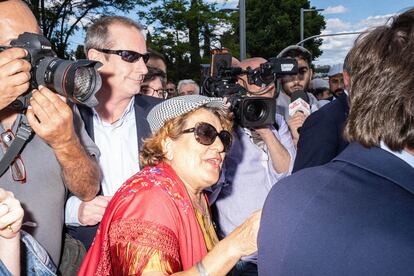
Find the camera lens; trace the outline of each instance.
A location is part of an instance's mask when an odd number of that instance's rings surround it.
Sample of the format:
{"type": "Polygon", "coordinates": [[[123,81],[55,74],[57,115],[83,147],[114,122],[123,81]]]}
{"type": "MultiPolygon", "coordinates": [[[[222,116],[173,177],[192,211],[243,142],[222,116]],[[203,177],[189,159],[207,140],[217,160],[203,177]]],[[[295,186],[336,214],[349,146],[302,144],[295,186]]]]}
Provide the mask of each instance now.
{"type": "Polygon", "coordinates": [[[101,88],[101,79],[99,74],[96,69],[102,64],[93,61],[85,60],[72,61],[64,60],[54,57],[46,57],[38,61],[36,73],[36,80],[37,84],[44,85],[51,89],[55,92],[66,97],[75,103],[79,103],[84,104],[90,107],[96,106],[97,101],[94,95],[101,88]]]}
{"type": "Polygon", "coordinates": [[[265,117],[267,113],[267,106],[261,101],[249,101],[245,107],[245,116],[248,121],[254,122],[259,121],[265,117]]]}
{"type": "Polygon", "coordinates": [[[83,101],[89,98],[91,94],[91,91],[94,91],[97,80],[96,70],[92,67],[78,67],[75,72],[73,97],[77,99],[79,101],[83,101]]]}

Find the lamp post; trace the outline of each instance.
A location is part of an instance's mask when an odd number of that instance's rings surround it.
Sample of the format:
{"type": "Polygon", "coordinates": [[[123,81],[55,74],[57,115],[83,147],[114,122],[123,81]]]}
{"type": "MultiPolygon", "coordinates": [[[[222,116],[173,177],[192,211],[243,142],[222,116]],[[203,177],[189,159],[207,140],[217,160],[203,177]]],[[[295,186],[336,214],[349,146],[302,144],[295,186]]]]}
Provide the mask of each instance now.
{"type": "Polygon", "coordinates": [[[244,60],[246,57],[246,27],[245,8],[245,0],[240,0],[239,3],[239,8],[240,16],[239,20],[240,30],[239,29],[240,35],[240,61],[244,60]]]}
{"type": "MultiPolygon", "coordinates": [[[[325,10],[323,9],[309,9],[301,8],[300,11],[300,41],[302,41],[304,40],[304,12],[312,11],[316,11],[316,12],[325,10]]],[[[301,44],[301,46],[303,46],[303,41],[301,44]]]]}
{"type": "Polygon", "coordinates": [[[239,11],[239,35],[240,55],[240,61],[244,60],[246,57],[246,28],[245,7],[245,0],[239,0],[239,5],[238,3],[237,9],[233,8],[220,9],[222,10],[220,11],[226,12],[230,12],[239,11]]]}

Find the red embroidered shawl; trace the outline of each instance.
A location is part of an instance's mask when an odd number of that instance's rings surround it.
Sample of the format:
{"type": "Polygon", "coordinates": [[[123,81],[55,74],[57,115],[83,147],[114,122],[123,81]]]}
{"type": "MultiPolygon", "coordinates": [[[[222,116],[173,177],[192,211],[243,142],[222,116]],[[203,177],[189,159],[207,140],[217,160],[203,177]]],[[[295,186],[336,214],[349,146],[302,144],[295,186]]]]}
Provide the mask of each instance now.
{"type": "Polygon", "coordinates": [[[113,197],[106,210],[94,241],[83,262],[78,275],[117,275],[136,274],[140,275],[153,254],[159,252],[162,262],[168,263],[172,273],[188,269],[194,265],[206,255],[207,251],[202,232],[198,223],[188,195],[184,185],[171,167],[166,162],[153,167],[147,167],[126,181],[113,197]]]}

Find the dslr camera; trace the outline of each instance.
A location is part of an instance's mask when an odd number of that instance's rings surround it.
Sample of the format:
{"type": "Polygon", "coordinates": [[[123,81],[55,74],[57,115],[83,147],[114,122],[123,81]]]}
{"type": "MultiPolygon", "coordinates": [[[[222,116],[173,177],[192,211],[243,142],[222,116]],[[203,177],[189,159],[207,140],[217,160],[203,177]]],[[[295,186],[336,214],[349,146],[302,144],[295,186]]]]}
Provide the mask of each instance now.
{"type": "Polygon", "coordinates": [[[84,60],[71,61],[58,58],[52,49],[51,44],[46,38],[40,35],[26,32],[22,34],[15,40],[11,41],[10,46],[0,46],[0,52],[8,48],[24,48],[28,53],[26,58],[32,65],[31,74],[30,86],[27,92],[20,96],[10,104],[8,108],[22,112],[27,109],[31,95],[31,91],[41,85],[47,87],[56,93],[66,97],[74,103],[86,105],[90,107],[96,106],[98,102],[95,96],[96,92],[100,89],[102,83],[101,78],[97,70],[102,64],[96,61],[84,60]]]}
{"type": "Polygon", "coordinates": [[[264,87],[271,84],[279,77],[285,75],[297,74],[298,68],[296,60],[291,58],[271,58],[269,61],[262,64],[257,68],[247,68],[245,71],[238,67],[231,67],[232,56],[228,53],[224,52],[213,53],[212,62],[210,66],[206,65],[202,66],[202,94],[211,97],[226,97],[230,105],[230,109],[234,115],[235,122],[242,127],[251,128],[256,128],[275,123],[276,102],[275,98],[259,97],[247,96],[248,91],[242,86],[238,84],[238,80],[241,75],[246,75],[249,84],[254,84],[260,87],[264,87]]]}

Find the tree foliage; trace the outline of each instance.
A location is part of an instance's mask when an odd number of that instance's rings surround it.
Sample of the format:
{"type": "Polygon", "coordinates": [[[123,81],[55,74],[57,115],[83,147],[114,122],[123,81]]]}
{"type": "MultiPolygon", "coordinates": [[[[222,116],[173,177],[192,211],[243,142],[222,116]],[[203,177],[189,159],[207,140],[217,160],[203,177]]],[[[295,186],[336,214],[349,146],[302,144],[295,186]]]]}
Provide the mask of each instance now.
{"type": "MultiPolygon", "coordinates": [[[[277,1],[271,0],[264,0],[258,1],[250,0],[246,0],[246,22],[247,52],[249,56],[260,56],[266,58],[274,57],[283,49],[288,46],[300,42],[300,8],[311,9],[310,0],[281,0],[277,1]]],[[[304,12],[304,38],[320,34],[325,27],[324,17],[315,12],[304,12]]],[[[322,39],[314,39],[304,44],[304,46],[311,51],[314,57],[320,56],[323,52],[318,48],[322,43],[322,39]]],[[[234,22],[235,30],[238,36],[238,21],[234,22]]]]}
{"type": "MultiPolygon", "coordinates": [[[[68,49],[69,39],[77,31],[101,15],[107,15],[119,13],[119,11],[138,12],[138,18],[133,18],[147,26],[147,42],[148,46],[165,55],[167,60],[168,72],[169,79],[176,81],[186,78],[199,79],[200,63],[210,63],[210,49],[219,46],[227,47],[235,57],[239,57],[239,11],[219,10],[218,5],[212,1],[202,0],[56,0],[52,1],[38,0],[25,0],[33,11],[45,36],[52,42],[54,49],[61,58],[69,56],[68,49]]],[[[246,23],[247,57],[259,56],[267,58],[276,56],[278,52],[287,46],[298,42],[300,34],[299,28],[300,14],[300,8],[311,8],[309,0],[264,0],[258,1],[246,0],[246,23]]],[[[325,27],[324,18],[315,12],[305,12],[305,37],[319,34],[325,27]]],[[[321,54],[320,46],[321,40],[316,39],[306,42],[305,46],[317,57],[321,54]]],[[[71,55],[82,56],[81,48],[78,47],[71,55]]]]}
{"type": "Polygon", "coordinates": [[[68,47],[69,39],[75,32],[89,23],[95,18],[103,14],[112,14],[119,10],[124,11],[133,8],[135,4],[139,3],[141,1],[133,0],[67,0],[56,0],[52,1],[38,0],[25,0],[31,9],[38,21],[44,36],[50,40],[56,53],[62,58],[68,56],[68,47]]]}
{"type": "Polygon", "coordinates": [[[165,0],[161,1],[151,0],[146,2],[146,5],[142,7],[138,13],[140,20],[147,26],[152,26],[148,29],[147,40],[148,46],[164,54],[167,60],[168,74],[170,79],[177,80],[189,78],[198,79],[200,70],[200,64],[210,62],[210,51],[214,41],[219,39],[219,35],[218,31],[228,20],[228,16],[223,12],[218,10],[216,4],[200,0],[165,0]]]}

